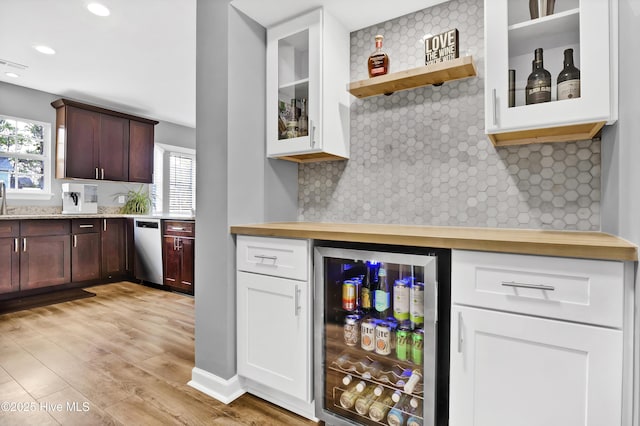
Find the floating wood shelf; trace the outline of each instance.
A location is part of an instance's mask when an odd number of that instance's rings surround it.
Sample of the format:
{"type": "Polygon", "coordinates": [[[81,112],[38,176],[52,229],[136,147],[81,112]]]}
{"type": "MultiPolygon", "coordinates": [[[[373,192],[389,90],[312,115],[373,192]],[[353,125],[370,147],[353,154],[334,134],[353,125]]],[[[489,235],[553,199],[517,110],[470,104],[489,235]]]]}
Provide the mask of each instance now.
{"type": "Polygon", "coordinates": [[[596,122],[594,123],[588,123],[547,128],[533,129],[492,134],[487,135],[495,146],[504,146],[554,142],[564,142],[593,139],[603,127],[606,122],[596,122]]]}
{"type": "Polygon", "coordinates": [[[460,79],[476,76],[477,72],[472,56],[463,57],[439,63],[415,68],[358,81],[351,82],[349,86],[349,91],[354,97],[363,98],[384,94],[389,94],[403,90],[411,89],[429,85],[439,85],[445,82],[460,79]]]}

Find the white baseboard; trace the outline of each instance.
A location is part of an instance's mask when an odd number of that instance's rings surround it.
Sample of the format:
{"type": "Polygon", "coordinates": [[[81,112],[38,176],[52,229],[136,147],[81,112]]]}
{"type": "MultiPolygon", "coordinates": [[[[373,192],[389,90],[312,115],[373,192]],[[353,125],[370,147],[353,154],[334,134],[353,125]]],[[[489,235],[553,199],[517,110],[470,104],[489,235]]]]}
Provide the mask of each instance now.
{"type": "Polygon", "coordinates": [[[188,382],[188,385],[225,404],[230,403],[245,393],[245,390],[242,386],[237,375],[229,379],[223,379],[213,374],[201,369],[194,367],[192,371],[192,380],[188,382]]]}

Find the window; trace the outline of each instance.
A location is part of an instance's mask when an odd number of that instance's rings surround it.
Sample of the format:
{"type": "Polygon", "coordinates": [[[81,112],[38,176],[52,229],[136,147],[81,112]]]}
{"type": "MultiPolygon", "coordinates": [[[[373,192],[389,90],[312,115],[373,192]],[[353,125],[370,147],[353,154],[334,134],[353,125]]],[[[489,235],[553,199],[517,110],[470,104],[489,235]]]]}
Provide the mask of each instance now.
{"type": "Polygon", "coordinates": [[[195,211],[195,150],[156,143],[154,151],[154,182],[150,190],[153,202],[154,212],[159,213],[163,212],[180,215],[192,215],[195,211]]]}
{"type": "Polygon", "coordinates": [[[38,198],[37,195],[49,195],[50,189],[49,153],[51,124],[0,115],[0,180],[5,182],[8,195],[24,195],[24,198],[38,198]]]}

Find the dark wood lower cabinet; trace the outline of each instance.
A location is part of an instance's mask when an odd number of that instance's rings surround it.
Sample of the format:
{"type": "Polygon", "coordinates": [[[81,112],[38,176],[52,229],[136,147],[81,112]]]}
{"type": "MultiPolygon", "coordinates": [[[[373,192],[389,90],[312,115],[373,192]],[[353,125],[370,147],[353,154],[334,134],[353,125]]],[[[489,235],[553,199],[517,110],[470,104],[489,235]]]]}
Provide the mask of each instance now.
{"type": "Polygon", "coordinates": [[[96,280],[101,278],[100,268],[101,264],[101,256],[100,233],[86,233],[74,234],[72,237],[72,282],[79,282],[83,281],[96,280]]]}
{"type": "Polygon", "coordinates": [[[126,238],[127,233],[126,224],[126,219],[116,218],[112,219],[102,219],[101,239],[102,243],[102,278],[108,279],[126,276],[127,267],[126,238]]]}
{"type": "Polygon", "coordinates": [[[20,290],[27,290],[56,285],[63,284],[71,282],[71,258],[70,260],[71,239],[69,233],[65,235],[56,235],[33,237],[21,237],[22,247],[20,254],[20,290]]]}
{"type": "Polygon", "coordinates": [[[19,290],[19,238],[0,238],[0,294],[14,292],[19,290]]]}

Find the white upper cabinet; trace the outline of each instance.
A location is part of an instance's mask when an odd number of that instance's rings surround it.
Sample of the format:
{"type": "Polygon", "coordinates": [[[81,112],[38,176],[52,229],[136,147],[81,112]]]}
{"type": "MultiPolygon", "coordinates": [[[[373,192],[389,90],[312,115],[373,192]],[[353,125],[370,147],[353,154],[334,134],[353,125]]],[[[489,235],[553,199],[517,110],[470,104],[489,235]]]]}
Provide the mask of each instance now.
{"type": "Polygon", "coordinates": [[[350,96],[346,90],[349,79],[349,33],[339,22],[322,10],[318,9],[267,29],[267,156],[298,162],[340,160],[349,158],[349,118],[350,96]]]}
{"type": "Polygon", "coordinates": [[[495,145],[566,141],[592,138],[605,125],[617,121],[617,2],[613,0],[571,0],[555,1],[554,14],[531,20],[528,0],[485,0],[485,131],[495,145]],[[544,68],[551,73],[551,102],[525,105],[525,90],[536,48],[543,48],[544,68]],[[574,64],[581,72],[581,97],[557,101],[556,96],[558,75],[563,68],[564,50],[573,49],[574,64]],[[509,107],[509,69],[515,70],[515,106],[509,107]]]}

